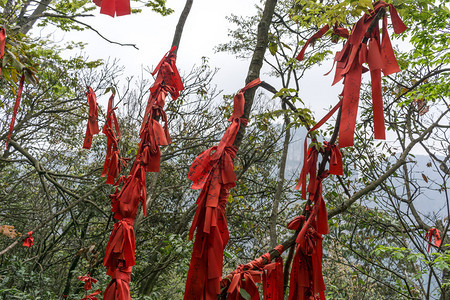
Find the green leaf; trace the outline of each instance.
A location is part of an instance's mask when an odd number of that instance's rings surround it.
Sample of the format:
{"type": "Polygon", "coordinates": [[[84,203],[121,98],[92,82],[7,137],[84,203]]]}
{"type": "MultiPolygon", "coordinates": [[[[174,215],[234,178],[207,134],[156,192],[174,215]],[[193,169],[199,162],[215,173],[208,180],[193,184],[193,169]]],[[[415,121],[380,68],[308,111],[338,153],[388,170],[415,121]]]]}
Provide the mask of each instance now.
{"type": "Polygon", "coordinates": [[[240,289],[240,293],[241,297],[242,297],[246,300],[251,300],[251,296],[250,295],[245,289],[241,288],[240,289]]]}

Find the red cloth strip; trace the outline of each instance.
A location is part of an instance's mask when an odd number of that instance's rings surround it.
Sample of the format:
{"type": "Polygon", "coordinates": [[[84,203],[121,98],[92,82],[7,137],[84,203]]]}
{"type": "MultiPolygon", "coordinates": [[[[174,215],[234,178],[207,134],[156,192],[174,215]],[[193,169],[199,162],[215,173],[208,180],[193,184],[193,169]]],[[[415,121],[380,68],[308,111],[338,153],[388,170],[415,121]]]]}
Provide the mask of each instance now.
{"type": "MultiPolygon", "coordinates": [[[[4,28],[2,27],[0,27],[0,59],[2,59],[5,53],[4,48],[5,50],[6,38],[6,32],[4,28]]],[[[0,76],[1,74],[2,64],[1,66],[0,64],[0,76]]]]}
{"type": "Polygon", "coordinates": [[[78,279],[83,282],[85,282],[84,286],[84,290],[86,291],[91,289],[92,287],[92,283],[97,283],[97,280],[91,277],[89,272],[86,276],[78,276],[78,279]]]}
{"type": "Polygon", "coordinates": [[[321,38],[329,29],[329,25],[328,24],[323,27],[316,33],[307,40],[305,44],[302,48],[296,59],[300,61],[303,60],[306,49],[311,42],[313,42],[317,39],[321,38]]]}
{"type": "Polygon", "coordinates": [[[126,219],[126,218],[119,221],[114,224],[114,227],[107,245],[106,250],[105,256],[103,261],[103,265],[107,267],[109,272],[115,272],[120,260],[126,268],[135,265],[135,241],[133,225],[134,220],[126,219]]]}
{"type": "Polygon", "coordinates": [[[6,149],[8,146],[9,140],[10,140],[17,114],[20,103],[21,98],[23,90],[25,80],[25,76],[23,72],[20,81],[18,90],[14,107],[14,109],[10,125],[10,127],[6,143],[6,149]]]}
{"type": "Polygon", "coordinates": [[[119,16],[131,14],[130,0],[93,0],[93,1],[97,6],[101,7],[100,13],[108,15],[112,17],[117,16],[119,16]]]}
{"type": "Polygon", "coordinates": [[[437,248],[438,247],[441,245],[441,240],[440,231],[436,228],[430,228],[427,232],[425,238],[428,242],[428,252],[430,252],[432,241],[433,237],[434,239],[434,244],[437,248]]]}
{"type": "Polygon", "coordinates": [[[95,93],[91,87],[88,87],[88,91],[86,93],[88,103],[89,107],[89,114],[86,132],[84,141],[83,146],[84,149],[89,149],[91,148],[92,140],[93,135],[99,133],[98,120],[98,112],[97,101],[95,93]]]}
{"type": "MultiPolygon", "coordinates": [[[[186,283],[184,300],[216,300],[220,290],[220,285],[222,273],[223,252],[229,238],[225,209],[228,199],[230,188],[235,186],[236,177],[234,172],[233,161],[236,155],[237,149],[233,144],[242,122],[245,127],[247,121],[235,115],[230,125],[218,145],[203,152],[193,161],[187,177],[193,181],[192,189],[201,189],[197,202],[197,209],[189,233],[189,239],[193,239],[196,230],[196,235],[186,283]]],[[[258,291],[255,285],[250,283],[252,273],[250,272],[239,273],[236,278],[232,280],[233,287],[230,291],[229,299],[235,299],[239,297],[240,281],[241,276],[247,278],[245,290],[255,299],[255,295],[259,300],[258,291]]],[[[258,78],[245,86],[240,92],[242,93],[260,83],[258,78]]],[[[238,100],[237,105],[243,105],[238,100]]]]}
{"type": "Polygon", "coordinates": [[[34,242],[34,238],[32,237],[33,231],[31,231],[27,233],[28,236],[24,241],[22,245],[26,247],[32,247],[34,242]]]}
{"type": "Polygon", "coordinates": [[[116,107],[113,108],[113,104],[114,94],[112,94],[109,99],[106,120],[105,124],[102,131],[107,137],[107,148],[104,166],[102,172],[101,176],[103,177],[107,176],[106,184],[114,184],[116,178],[118,178],[121,170],[121,165],[128,166],[129,158],[121,158],[118,146],[118,142],[121,137],[120,129],[118,123],[117,118],[115,114],[116,107]]]}
{"type": "Polygon", "coordinates": [[[97,290],[94,292],[79,300],[98,300],[98,298],[94,296],[101,294],[101,290],[97,289],[99,290],[97,290]]]}

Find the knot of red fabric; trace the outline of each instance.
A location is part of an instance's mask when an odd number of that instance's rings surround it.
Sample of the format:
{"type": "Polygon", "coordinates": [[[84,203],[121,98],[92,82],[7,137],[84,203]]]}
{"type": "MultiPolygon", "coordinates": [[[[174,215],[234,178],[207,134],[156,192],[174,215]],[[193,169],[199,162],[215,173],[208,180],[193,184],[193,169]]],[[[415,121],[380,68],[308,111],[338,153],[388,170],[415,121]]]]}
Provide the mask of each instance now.
{"type": "Polygon", "coordinates": [[[440,247],[441,243],[441,239],[440,232],[437,228],[430,228],[427,232],[425,238],[428,242],[428,252],[430,252],[432,241],[434,237],[434,244],[436,247],[440,247]]]}
{"type": "Polygon", "coordinates": [[[284,251],[284,247],[281,243],[280,245],[277,245],[274,249],[281,255],[284,251]]]}
{"type": "Polygon", "coordinates": [[[134,235],[133,222],[128,217],[115,223],[110,237],[107,246],[105,256],[102,264],[108,268],[108,272],[112,274],[117,269],[119,265],[126,267],[130,267],[135,265],[135,239],[134,235]]]}
{"type": "Polygon", "coordinates": [[[95,93],[91,87],[88,87],[88,91],[86,93],[88,103],[89,107],[89,114],[86,132],[84,141],[83,146],[84,149],[89,149],[91,148],[92,140],[93,135],[99,133],[98,120],[98,112],[97,101],[95,93]]]}
{"type": "Polygon", "coordinates": [[[28,236],[24,241],[22,245],[28,247],[32,247],[34,242],[34,238],[32,237],[33,231],[31,231],[27,233],[28,236]]]}
{"type": "Polygon", "coordinates": [[[338,146],[334,144],[331,144],[326,141],[324,141],[325,151],[330,153],[329,169],[329,173],[331,174],[338,175],[343,175],[342,155],[338,146]]]}
{"type": "Polygon", "coordinates": [[[85,282],[84,286],[84,290],[86,291],[91,289],[92,287],[92,282],[93,284],[97,283],[97,280],[91,277],[89,272],[87,275],[83,276],[78,276],[78,279],[83,282],[85,282]]]}
{"type": "Polygon", "coordinates": [[[234,96],[234,99],[233,112],[228,121],[233,121],[234,119],[242,117],[242,116],[244,112],[245,100],[244,95],[245,91],[257,86],[261,83],[261,80],[258,78],[249,83],[234,96]]]}
{"type": "Polygon", "coordinates": [[[125,183],[120,190],[117,188],[114,194],[110,195],[112,210],[115,213],[114,218],[120,220],[124,218],[130,218],[135,219],[139,203],[140,202],[142,203],[144,216],[146,213],[146,203],[147,199],[146,186],[146,174],[143,166],[139,164],[136,164],[126,179],[120,179],[125,183]]]}
{"type": "Polygon", "coordinates": [[[111,276],[111,280],[105,291],[103,300],[131,300],[129,288],[129,284],[131,277],[132,267],[124,267],[122,268],[117,268],[112,272],[107,273],[111,276]]]}
{"type": "Polygon", "coordinates": [[[98,298],[94,296],[101,294],[101,290],[99,289],[94,292],[79,300],[98,300],[98,298]]]}
{"type": "Polygon", "coordinates": [[[100,12],[101,14],[105,14],[111,16],[111,17],[131,14],[130,0],[93,0],[93,1],[97,6],[101,7],[100,12]]]}
{"type": "Polygon", "coordinates": [[[179,96],[180,91],[184,90],[184,87],[176,65],[176,54],[173,52],[176,50],[176,46],[173,46],[164,56],[159,63],[155,69],[152,73],[153,77],[158,71],[157,77],[155,81],[155,85],[159,83],[162,83],[167,86],[171,88],[170,92],[173,100],[176,100],[179,96]]]}
{"type": "Polygon", "coordinates": [[[229,274],[229,275],[222,280],[227,280],[222,284],[228,285],[227,291],[228,295],[227,299],[234,299],[238,300],[241,299],[240,290],[243,289],[249,294],[252,300],[260,299],[259,298],[258,288],[255,284],[261,282],[261,277],[262,271],[258,270],[247,269],[244,265],[239,265],[236,270],[229,274]]]}
{"type": "MultiPolygon", "coordinates": [[[[293,218],[295,219],[293,219],[288,223],[287,228],[293,230],[298,230],[303,223],[304,223],[306,219],[307,218],[303,215],[299,216],[293,218]]],[[[282,245],[278,245],[281,246],[282,248],[282,245]]]]}

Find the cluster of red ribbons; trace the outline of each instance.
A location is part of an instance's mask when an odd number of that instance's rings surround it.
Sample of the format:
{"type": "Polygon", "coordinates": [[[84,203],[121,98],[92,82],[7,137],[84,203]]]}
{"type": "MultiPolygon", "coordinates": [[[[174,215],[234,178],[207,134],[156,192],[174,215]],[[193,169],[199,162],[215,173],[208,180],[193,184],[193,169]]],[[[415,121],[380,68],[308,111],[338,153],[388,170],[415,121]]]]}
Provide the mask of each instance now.
{"type": "Polygon", "coordinates": [[[441,243],[441,239],[440,232],[437,228],[430,228],[427,232],[425,238],[428,242],[428,252],[430,252],[432,241],[434,237],[434,244],[436,247],[440,247],[441,243]]]}
{"type": "Polygon", "coordinates": [[[175,52],[176,48],[175,45],[162,59],[151,75],[157,74],[154,85],[150,89],[150,94],[145,111],[143,120],[140,131],[141,141],[139,145],[138,156],[147,172],[158,172],[160,167],[160,158],[161,154],[159,146],[163,145],[167,145],[171,143],[168,127],[166,114],[163,108],[165,104],[165,98],[170,93],[173,100],[177,99],[180,91],[184,89],[179,73],[175,64],[176,58],[175,52]],[[159,120],[164,121],[164,130],[158,121],[159,120]]]}
{"type": "MultiPolygon", "coordinates": [[[[167,128],[167,118],[163,108],[168,91],[175,100],[183,88],[175,63],[174,47],[162,59],[154,73],[158,72],[154,85],[150,90],[151,92],[140,133],[141,139],[136,160],[128,176],[121,176],[116,183],[117,187],[114,194],[110,195],[113,217],[118,220],[114,225],[107,247],[103,263],[107,268],[107,274],[112,278],[104,294],[104,300],[130,300],[129,284],[131,277],[132,268],[135,264],[135,240],[133,227],[139,204],[142,203],[143,212],[146,216],[146,203],[147,199],[146,188],[146,172],[151,171],[155,172],[159,171],[160,157],[159,146],[168,144],[170,140],[167,128]],[[158,118],[165,122],[165,131],[158,121],[158,118]]],[[[108,136],[107,157],[102,176],[105,176],[108,169],[108,177],[113,183],[120,171],[120,163],[127,163],[118,154],[117,142],[120,138],[120,132],[112,103],[113,96],[111,96],[108,107],[107,120],[103,132],[108,136]]]]}
{"type": "Polygon", "coordinates": [[[192,189],[201,189],[197,202],[197,208],[189,234],[191,241],[196,230],[196,235],[186,284],[184,300],[215,299],[220,292],[220,281],[222,274],[223,252],[229,238],[225,210],[229,194],[229,189],[235,186],[236,177],[234,172],[233,161],[236,155],[237,149],[233,144],[237,133],[241,125],[246,126],[247,120],[242,118],[244,105],[244,95],[245,91],[256,86],[261,82],[258,78],[246,85],[234,98],[234,111],[230,119],[231,123],[218,145],[203,152],[194,160],[189,171],[188,178],[193,182],[192,189]]]}
{"type": "Polygon", "coordinates": [[[33,231],[31,231],[27,233],[28,236],[24,241],[22,245],[28,247],[32,247],[34,242],[34,238],[32,237],[33,231]]]}
{"type": "Polygon", "coordinates": [[[305,216],[295,217],[288,225],[288,229],[297,230],[301,229],[296,239],[296,248],[291,271],[289,297],[289,299],[311,299],[318,297],[323,300],[325,288],[322,272],[322,235],[328,233],[328,217],[325,202],[322,191],[322,182],[329,174],[342,175],[343,173],[342,155],[337,145],[324,142],[321,148],[317,143],[311,146],[307,151],[307,138],[308,134],[316,130],[326,122],[336,111],[342,101],[337,105],[314,126],[308,132],[304,144],[304,160],[302,169],[296,189],[301,189],[301,194],[303,199],[307,199],[307,194],[310,193],[308,198],[313,206],[308,206],[307,209],[309,216],[307,220],[305,216]],[[326,154],[330,156],[329,165],[329,170],[317,175],[318,153],[326,154]],[[309,182],[306,181],[309,174],[309,182]]]}
{"type": "Polygon", "coordinates": [[[92,140],[93,135],[99,133],[98,120],[98,112],[97,101],[95,93],[91,87],[88,87],[88,91],[86,93],[88,103],[89,107],[89,114],[86,132],[84,141],[83,146],[84,149],[89,149],[91,148],[92,140]]]}
{"type": "Polygon", "coordinates": [[[120,140],[121,136],[120,130],[115,112],[118,107],[113,107],[114,94],[112,94],[109,99],[105,124],[102,131],[107,137],[107,148],[104,166],[101,176],[103,177],[107,176],[106,184],[114,184],[116,178],[118,178],[121,170],[121,164],[126,168],[128,165],[129,158],[121,158],[118,146],[118,141],[120,140]]]}
{"type": "MultiPolygon", "coordinates": [[[[342,50],[337,52],[334,60],[336,64],[336,70],[333,85],[344,78],[344,88],[342,94],[343,98],[341,103],[337,105],[342,105],[339,134],[339,143],[340,147],[352,146],[353,142],[360,92],[362,72],[370,71],[372,86],[374,129],[375,138],[380,139],[385,139],[385,132],[381,80],[381,70],[385,76],[400,71],[399,67],[396,60],[387,29],[387,18],[385,14],[383,18],[382,38],[380,38],[378,23],[376,23],[372,30],[368,32],[369,26],[380,10],[389,7],[390,14],[394,29],[394,32],[398,34],[406,30],[406,27],[398,15],[396,10],[392,4],[388,4],[383,1],[378,1],[373,4],[374,9],[369,11],[369,14],[363,16],[354,26],[350,35],[347,34],[345,29],[335,27],[334,32],[336,35],[349,37],[342,50]],[[369,68],[363,67],[363,63],[367,63],[369,68]],[[368,44],[364,41],[368,39],[368,44]]],[[[330,26],[326,25],[310,38],[304,46],[297,58],[298,60],[302,60],[306,48],[310,42],[323,36],[328,30],[330,26]]]]}
{"type": "Polygon", "coordinates": [[[93,0],[93,1],[97,6],[101,7],[100,13],[108,15],[112,17],[117,16],[119,16],[131,14],[130,0],[93,0]]]}
{"type": "Polygon", "coordinates": [[[272,263],[270,253],[265,254],[251,262],[245,265],[239,265],[236,269],[221,280],[221,287],[227,287],[227,299],[234,300],[247,299],[241,296],[243,295],[242,288],[249,295],[251,300],[260,300],[257,284],[261,282],[261,276],[262,274],[263,290],[263,299],[280,300],[284,299],[283,265],[281,255],[284,250],[282,245],[278,245],[275,249],[279,252],[280,256],[272,263]],[[264,265],[264,258],[268,262],[264,265]]]}
{"type": "Polygon", "coordinates": [[[86,291],[92,289],[92,284],[98,283],[97,282],[97,280],[91,277],[89,272],[86,276],[78,276],[78,278],[80,281],[85,282],[84,286],[84,290],[86,291]]]}

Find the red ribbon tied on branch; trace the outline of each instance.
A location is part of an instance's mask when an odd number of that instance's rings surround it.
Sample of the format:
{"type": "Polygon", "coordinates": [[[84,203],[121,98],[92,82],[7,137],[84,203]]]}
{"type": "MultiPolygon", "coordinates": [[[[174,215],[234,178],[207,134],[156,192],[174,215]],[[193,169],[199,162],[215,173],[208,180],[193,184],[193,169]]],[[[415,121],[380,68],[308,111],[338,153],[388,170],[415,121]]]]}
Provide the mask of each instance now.
{"type": "Polygon", "coordinates": [[[99,133],[98,120],[98,112],[97,101],[95,93],[91,87],[88,87],[88,91],[86,93],[88,103],[89,107],[89,114],[86,132],[84,141],[83,146],[84,149],[89,149],[91,148],[92,140],[93,135],[99,133]]]}
{"type": "MultiPolygon", "coordinates": [[[[322,272],[322,235],[316,231],[314,227],[308,222],[303,227],[296,239],[297,244],[293,260],[291,272],[290,283],[289,300],[306,299],[325,299],[324,293],[325,289],[322,272]]],[[[309,220],[315,219],[311,215],[309,220]]]]}
{"type": "Polygon", "coordinates": [[[97,280],[91,277],[89,272],[87,275],[83,276],[78,276],[78,279],[83,282],[85,282],[84,286],[84,290],[86,291],[91,289],[92,287],[92,282],[93,284],[97,283],[97,280]]]}
{"type": "Polygon", "coordinates": [[[113,107],[114,94],[112,94],[109,99],[107,112],[105,124],[102,131],[107,137],[107,148],[105,160],[104,165],[101,176],[103,177],[107,176],[106,184],[114,184],[115,178],[119,177],[122,165],[126,168],[128,165],[129,158],[121,158],[118,143],[121,138],[121,134],[117,118],[115,112],[118,107],[113,107]]]}
{"type": "Polygon", "coordinates": [[[152,73],[153,77],[157,73],[158,73],[157,77],[155,81],[154,86],[159,85],[157,84],[162,83],[166,86],[170,87],[170,93],[173,100],[176,100],[179,96],[180,91],[184,90],[184,86],[176,66],[176,54],[173,52],[176,50],[176,46],[173,46],[164,56],[156,67],[152,73]]]}
{"type": "Polygon", "coordinates": [[[92,293],[81,299],[79,300],[98,300],[98,298],[94,296],[101,294],[101,290],[100,289],[92,293]]]}
{"type": "Polygon", "coordinates": [[[440,232],[437,228],[430,228],[427,232],[425,238],[428,242],[428,252],[430,252],[432,241],[433,237],[434,239],[434,244],[436,247],[440,247],[441,243],[441,239],[440,232]]]}
{"type": "MultiPolygon", "coordinates": [[[[241,124],[246,125],[248,121],[241,119],[243,108],[242,113],[238,112],[232,116],[230,125],[218,145],[203,152],[193,161],[187,177],[193,181],[192,189],[201,189],[197,202],[197,209],[189,233],[189,237],[192,241],[195,230],[196,234],[191,261],[187,278],[184,299],[188,300],[207,299],[215,300],[220,292],[220,279],[222,275],[223,251],[229,239],[225,210],[229,194],[229,189],[235,186],[236,177],[234,172],[233,161],[238,149],[233,146],[234,141],[241,124]]],[[[259,84],[259,78],[245,86],[238,94],[243,94],[246,90],[259,84]]],[[[234,102],[240,111],[243,100],[243,97],[234,102]]]]}
{"type": "MultiPolygon", "coordinates": [[[[281,256],[277,258],[276,257],[275,261],[265,265],[263,268],[262,280],[263,282],[263,294],[264,300],[284,300],[284,289],[283,266],[283,261],[281,256]]],[[[276,249],[281,254],[283,251],[283,245],[278,245],[276,249]]],[[[269,262],[271,261],[269,252],[265,255],[269,262]]]]}
{"type": "Polygon", "coordinates": [[[23,72],[20,80],[15,102],[14,109],[10,125],[8,136],[6,142],[6,149],[7,149],[9,141],[11,137],[15,122],[18,110],[19,107],[22,94],[25,80],[25,74],[24,76],[25,69],[23,72]]]}
{"type": "Polygon", "coordinates": [[[105,290],[103,300],[131,300],[129,287],[129,283],[131,278],[132,267],[123,267],[125,268],[117,269],[114,272],[107,274],[111,276],[111,281],[105,290]]]}
{"type": "MultiPolygon", "coordinates": [[[[344,84],[341,118],[339,132],[339,147],[353,146],[353,142],[360,91],[362,73],[368,70],[362,64],[367,63],[371,74],[374,121],[374,133],[376,139],[385,139],[384,117],[382,99],[381,76],[381,70],[385,76],[400,71],[392,47],[387,29],[387,18],[384,14],[383,21],[382,39],[380,39],[378,24],[376,24],[371,32],[367,32],[370,24],[378,13],[382,8],[389,7],[394,30],[398,34],[407,29],[400,19],[394,6],[383,1],[378,1],[373,4],[374,9],[369,11],[370,15],[364,15],[354,26],[352,32],[342,50],[336,53],[335,60],[337,63],[333,85],[345,77],[344,84]],[[362,42],[364,37],[368,39],[369,43],[369,50],[366,44],[362,42]]],[[[328,24],[312,37],[320,38],[329,28],[328,24]]],[[[302,49],[297,59],[301,60],[309,42],[302,49]]]]}
{"type": "Polygon", "coordinates": [[[117,16],[119,16],[131,14],[130,0],[93,0],[93,1],[97,6],[101,7],[100,13],[108,15],[112,17],[117,16]]]}
{"type": "MultiPolygon", "coordinates": [[[[3,59],[5,51],[4,52],[6,41],[6,32],[4,28],[2,27],[0,27],[0,59],[3,59]]],[[[0,74],[1,76],[2,65],[0,65],[0,74]]]]}
{"type": "Polygon", "coordinates": [[[32,237],[33,231],[31,231],[27,233],[28,236],[24,241],[22,245],[28,247],[32,247],[34,242],[34,238],[32,237]]]}
{"type": "MultiPolygon", "coordinates": [[[[227,300],[240,300],[244,298],[241,295],[241,289],[244,289],[250,296],[252,300],[259,300],[258,288],[255,284],[261,282],[261,278],[262,270],[253,270],[253,265],[249,264],[245,265],[239,265],[236,270],[235,270],[225,277],[222,281],[229,281],[227,292],[228,295],[227,300]]],[[[222,285],[227,285],[228,283],[222,283],[222,285]]]]}

